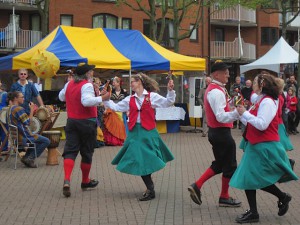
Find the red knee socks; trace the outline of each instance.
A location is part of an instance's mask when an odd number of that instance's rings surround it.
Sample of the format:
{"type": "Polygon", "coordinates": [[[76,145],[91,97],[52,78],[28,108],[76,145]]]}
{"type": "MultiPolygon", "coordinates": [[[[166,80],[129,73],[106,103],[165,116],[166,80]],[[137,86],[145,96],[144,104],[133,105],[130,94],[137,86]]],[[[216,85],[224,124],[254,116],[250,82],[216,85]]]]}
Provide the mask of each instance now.
{"type": "Polygon", "coordinates": [[[65,159],[64,160],[64,171],[65,175],[64,180],[68,180],[69,181],[71,180],[71,176],[75,161],[71,159],[67,159],[69,158],[65,159]]]}
{"type": "Polygon", "coordinates": [[[210,178],[215,175],[215,172],[210,168],[209,167],[196,182],[197,187],[198,187],[200,190],[202,186],[205,182],[206,181],[210,178]]]}
{"type": "Polygon", "coordinates": [[[225,198],[227,199],[229,198],[229,194],[228,190],[229,188],[229,184],[230,178],[225,178],[227,177],[222,176],[222,188],[220,196],[221,198],[225,198]]]}
{"type": "Polygon", "coordinates": [[[81,162],[82,178],[82,183],[89,183],[90,181],[89,175],[91,167],[91,164],[81,162]]]}

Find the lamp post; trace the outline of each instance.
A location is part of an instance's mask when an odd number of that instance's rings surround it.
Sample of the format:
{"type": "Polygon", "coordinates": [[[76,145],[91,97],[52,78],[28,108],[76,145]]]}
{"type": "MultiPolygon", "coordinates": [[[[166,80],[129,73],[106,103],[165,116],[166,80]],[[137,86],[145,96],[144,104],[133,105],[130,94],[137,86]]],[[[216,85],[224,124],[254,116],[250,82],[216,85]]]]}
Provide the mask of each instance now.
{"type": "Polygon", "coordinates": [[[208,58],[208,65],[207,72],[210,76],[211,70],[210,60],[211,48],[210,50],[211,46],[211,28],[210,13],[211,13],[210,8],[211,7],[209,4],[208,11],[208,55],[207,60],[208,58]]]}
{"type": "Polygon", "coordinates": [[[240,11],[241,11],[240,7],[240,3],[239,1],[238,10],[238,35],[239,51],[239,60],[240,58],[240,61],[243,56],[242,40],[241,37],[240,22],[241,22],[240,19],[240,13],[241,15],[240,11]]]}

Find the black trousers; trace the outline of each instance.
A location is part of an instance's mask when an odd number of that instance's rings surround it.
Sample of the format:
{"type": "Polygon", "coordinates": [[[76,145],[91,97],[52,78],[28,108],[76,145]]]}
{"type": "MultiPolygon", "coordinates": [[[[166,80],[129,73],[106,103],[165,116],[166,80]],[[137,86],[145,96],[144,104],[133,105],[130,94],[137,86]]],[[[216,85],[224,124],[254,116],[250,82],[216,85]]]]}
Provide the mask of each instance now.
{"type": "Polygon", "coordinates": [[[216,174],[223,173],[223,176],[227,178],[231,178],[237,167],[236,154],[236,145],[234,140],[231,134],[231,128],[225,128],[221,127],[223,128],[209,128],[208,135],[208,139],[212,146],[212,148],[215,159],[211,164],[211,168],[216,174]]]}
{"type": "Polygon", "coordinates": [[[80,151],[82,158],[82,162],[85,163],[91,164],[94,151],[95,144],[96,138],[96,126],[97,126],[96,122],[91,120],[85,119],[81,120],[77,119],[68,119],[65,131],[66,133],[66,142],[63,155],[64,159],[66,158],[75,160],[80,151]]]}

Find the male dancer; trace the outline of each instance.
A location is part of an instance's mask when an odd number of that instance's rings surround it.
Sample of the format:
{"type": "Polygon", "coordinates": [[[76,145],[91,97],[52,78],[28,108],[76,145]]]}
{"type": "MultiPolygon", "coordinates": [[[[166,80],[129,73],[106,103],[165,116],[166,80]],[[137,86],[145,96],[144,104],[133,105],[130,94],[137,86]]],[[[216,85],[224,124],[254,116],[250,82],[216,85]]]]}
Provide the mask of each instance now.
{"type": "Polygon", "coordinates": [[[191,198],[196,204],[201,205],[201,192],[200,190],[203,184],[214,175],[222,173],[222,188],[219,200],[219,206],[226,207],[240,207],[241,202],[230,197],[228,192],[230,179],[237,167],[236,156],[236,145],[231,133],[231,129],[233,126],[233,121],[239,119],[239,115],[236,109],[234,111],[230,111],[230,107],[228,102],[230,97],[225,89],[225,85],[228,81],[229,75],[228,65],[222,62],[216,62],[212,67],[211,72],[212,82],[206,89],[204,100],[204,106],[206,113],[207,123],[209,128],[208,135],[209,142],[211,143],[213,152],[215,159],[210,166],[199,179],[188,188],[191,198]]]}
{"type": "Polygon", "coordinates": [[[63,194],[66,198],[71,196],[70,187],[71,174],[79,151],[82,157],[81,164],[82,178],[81,189],[84,190],[91,188],[95,188],[99,182],[89,177],[94,149],[94,145],[96,141],[96,131],[97,125],[96,120],[97,114],[97,110],[96,106],[100,104],[103,100],[107,100],[110,98],[110,94],[103,90],[100,96],[96,97],[93,85],[89,81],[93,76],[94,65],[83,64],[78,66],[75,71],[74,79],[68,82],[59,94],[59,99],[62,101],[66,101],[66,105],[68,118],[66,128],[66,142],[63,155],[64,159],[64,169],[65,175],[64,179],[63,194]]]}

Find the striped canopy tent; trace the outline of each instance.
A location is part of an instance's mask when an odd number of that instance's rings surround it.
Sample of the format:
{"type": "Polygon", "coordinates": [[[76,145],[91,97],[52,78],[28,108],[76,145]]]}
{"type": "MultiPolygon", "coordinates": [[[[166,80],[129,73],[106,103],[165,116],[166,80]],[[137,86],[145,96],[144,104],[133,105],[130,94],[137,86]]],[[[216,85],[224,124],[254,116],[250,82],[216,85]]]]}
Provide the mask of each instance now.
{"type": "Polygon", "coordinates": [[[54,53],[56,57],[60,60],[60,67],[76,67],[79,63],[86,62],[90,64],[96,65],[96,68],[107,69],[132,70],[160,70],[167,71],[172,70],[195,71],[201,71],[205,70],[206,63],[204,58],[191,57],[175,53],[166,49],[149,39],[137,30],[129,30],[107,29],[100,28],[94,29],[64,26],[59,26],[46,37],[34,46],[19,53],[0,58],[0,71],[9,70],[16,70],[22,68],[31,69],[31,58],[37,51],[45,50],[54,53]]]}

